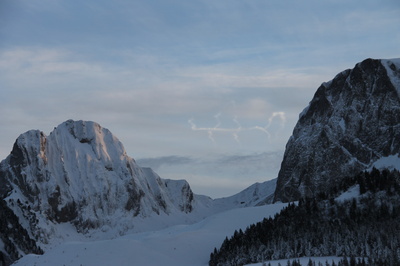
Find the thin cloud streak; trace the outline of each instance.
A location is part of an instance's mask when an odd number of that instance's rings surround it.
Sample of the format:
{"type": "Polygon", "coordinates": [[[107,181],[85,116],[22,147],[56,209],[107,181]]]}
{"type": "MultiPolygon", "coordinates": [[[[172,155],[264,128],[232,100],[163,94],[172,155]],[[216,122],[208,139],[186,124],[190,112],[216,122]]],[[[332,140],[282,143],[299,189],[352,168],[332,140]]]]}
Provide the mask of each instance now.
{"type": "Polygon", "coordinates": [[[236,142],[240,143],[239,137],[239,133],[246,131],[258,130],[265,133],[270,141],[271,138],[270,127],[274,119],[279,119],[280,121],[281,130],[284,129],[286,122],[286,117],[284,112],[273,112],[271,116],[268,119],[268,124],[265,126],[255,126],[246,128],[241,126],[236,116],[231,120],[238,125],[236,128],[232,128],[220,127],[221,123],[219,119],[221,112],[214,116],[218,123],[213,127],[198,127],[194,122],[193,118],[188,120],[189,125],[190,124],[192,131],[206,131],[210,140],[214,143],[216,142],[213,136],[214,133],[231,133],[234,138],[236,142]]]}

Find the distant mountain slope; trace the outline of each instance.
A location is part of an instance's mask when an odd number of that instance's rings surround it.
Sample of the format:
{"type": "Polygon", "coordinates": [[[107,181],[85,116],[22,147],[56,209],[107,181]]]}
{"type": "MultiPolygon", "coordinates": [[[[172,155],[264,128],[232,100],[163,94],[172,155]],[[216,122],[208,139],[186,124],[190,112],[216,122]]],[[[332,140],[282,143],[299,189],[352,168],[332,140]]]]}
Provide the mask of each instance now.
{"type": "Polygon", "coordinates": [[[292,135],[287,144],[284,157],[278,177],[274,200],[286,202],[296,200],[302,197],[315,197],[319,193],[327,191],[331,185],[337,183],[346,175],[353,175],[372,166],[379,159],[392,156],[398,158],[400,146],[400,59],[384,60],[367,59],[357,65],[352,69],[346,70],[338,74],[332,81],[322,84],[318,89],[308,107],[301,113],[292,135]]]}
{"type": "Polygon", "coordinates": [[[230,197],[222,198],[215,199],[213,203],[216,207],[220,205],[224,208],[229,206],[232,208],[239,206],[244,207],[255,206],[259,206],[272,203],[273,198],[277,179],[273,179],[262,183],[256,183],[247,188],[240,192],[230,197]]]}

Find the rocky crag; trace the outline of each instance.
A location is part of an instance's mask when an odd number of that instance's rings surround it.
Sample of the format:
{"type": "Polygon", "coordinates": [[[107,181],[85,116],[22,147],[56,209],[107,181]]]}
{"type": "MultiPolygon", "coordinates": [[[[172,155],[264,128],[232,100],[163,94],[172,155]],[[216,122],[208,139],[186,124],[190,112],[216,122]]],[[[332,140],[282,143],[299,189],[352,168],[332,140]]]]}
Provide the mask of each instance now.
{"type": "Polygon", "coordinates": [[[284,157],[278,177],[274,201],[287,202],[297,200],[302,197],[313,197],[322,192],[327,192],[331,186],[346,176],[350,176],[369,168],[373,167],[376,162],[389,158],[396,161],[399,157],[400,145],[400,59],[382,60],[367,59],[352,68],[339,73],[333,80],[321,85],[316,92],[312,100],[300,115],[292,135],[287,143],[284,157]]]}

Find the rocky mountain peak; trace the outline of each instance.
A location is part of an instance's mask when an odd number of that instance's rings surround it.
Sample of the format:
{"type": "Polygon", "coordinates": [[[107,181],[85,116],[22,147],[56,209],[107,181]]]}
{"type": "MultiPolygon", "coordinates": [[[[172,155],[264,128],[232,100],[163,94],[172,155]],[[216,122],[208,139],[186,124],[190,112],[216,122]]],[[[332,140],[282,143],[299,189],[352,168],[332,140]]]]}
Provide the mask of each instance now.
{"type": "MultiPolygon", "coordinates": [[[[55,229],[51,224],[66,223],[71,223],[81,232],[106,226],[115,226],[123,220],[130,220],[135,216],[146,217],[154,214],[180,212],[189,213],[193,208],[194,199],[193,194],[187,182],[162,179],[150,169],[141,168],[134,160],[127,155],[121,142],[107,129],[94,122],[69,120],[57,126],[48,136],[38,130],[32,130],[22,134],[18,137],[9,156],[0,163],[0,181],[2,185],[0,189],[2,197],[29,227],[33,237],[39,241],[45,243],[55,229]],[[16,204],[17,201],[24,204],[16,204]]],[[[130,221],[128,227],[134,224],[130,221]]]]}
{"type": "Polygon", "coordinates": [[[310,103],[301,114],[292,135],[287,144],[284,157],[278,177],[277,186],[275,193],[275,201],[289,201],[296,200],[302,197],[312,197],[327,190],[330,186],[345,176],[355,174],[369,167],[380,158],[398,154],[400,149],[400,99],[399,95],[400,87],[400,59],[383,60],[366,59],[351,69],[341,72],[332,80],[323,84],[319,87],[310,103]]]}
{"type": "MultiPolygon", "coordinates": [[[[101,127],[98,123],[90,121],[77,121],[69,120],[56,127],[53,132],[52,132],[59,141],[65,140],[72,136],[74,140],[76,140],[84,144],[89,144],[92,148],[94,153],[100,158],[110,160],[111,156],[118,155],[117,159],[122,156],[126,156],[126,152],[122,144],[108,129],[101,127]],[[110,154],[107,153],[114,153],[110,154]]],[[[51,137],[53,134],[50,134],[51,137]]]]}

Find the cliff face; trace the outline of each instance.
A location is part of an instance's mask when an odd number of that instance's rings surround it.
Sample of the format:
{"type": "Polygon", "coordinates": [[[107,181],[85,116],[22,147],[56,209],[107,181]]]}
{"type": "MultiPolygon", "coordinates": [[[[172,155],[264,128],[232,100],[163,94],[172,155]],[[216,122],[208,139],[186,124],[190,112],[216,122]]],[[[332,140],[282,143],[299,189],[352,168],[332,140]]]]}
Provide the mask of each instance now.
{"type": "Polygon", "coordinates": [[[319,87],[308,107],[301,113],[292,135],[287,144],[284,157],[278,177],[274,200],[286,202],[299,199],[301,197],[312,197],[321,192],[327,191],[330,186],[345,176],[355,174],[370,167],[379,159],[391,156],[398,156],[400,148],[400,59],[384,60],[378,60],[368,59],[356,65],[353,69],[341,72],[331,81],[323,84],[319,87]]]}

